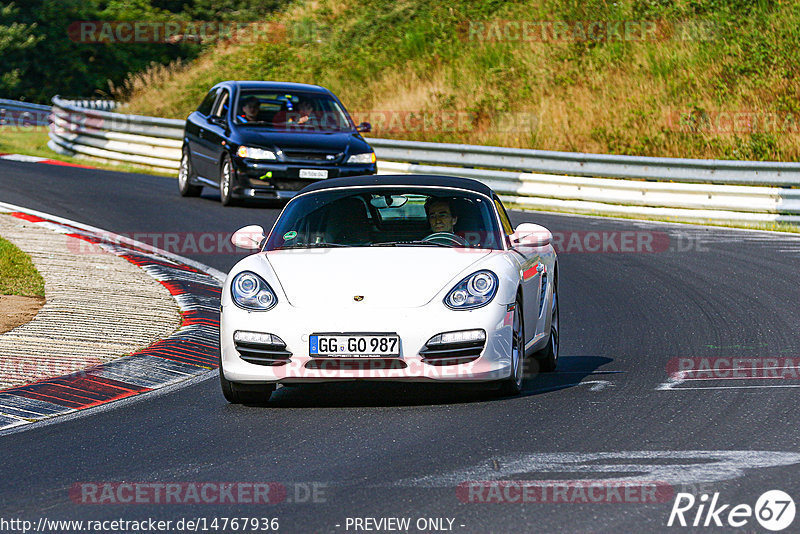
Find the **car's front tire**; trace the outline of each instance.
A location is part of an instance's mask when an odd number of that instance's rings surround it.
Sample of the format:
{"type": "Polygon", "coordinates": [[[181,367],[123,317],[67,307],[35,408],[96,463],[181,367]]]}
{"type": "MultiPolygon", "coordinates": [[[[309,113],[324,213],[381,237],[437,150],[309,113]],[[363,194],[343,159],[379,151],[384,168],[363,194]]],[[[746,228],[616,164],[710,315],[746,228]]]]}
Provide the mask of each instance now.
{"type": "Polygon", "coordinates": [[[524,376],[524,366],[525,344],[524,325],[522,303],[522,299],[518,296],[515,304],[514,311],[512,338],[511,371],[509,377],[500,382],[499,393],[504,396],[515,396],[521,393],[524,376]]]}
{"type": "Polygon", "coordinates": [[[179,194],[184,197],[195,197],[201,194],[203,186],[199,185],[192,185],[191,182],[196,176],[196,174],[191,163],[190,153],[188,147],[183,147],[182,156],[178,176],[179,194]]]}
{"type": "Polygon", "coordinates": [[[550,334],[547,346],[543,349],[535,353],[534,357],[538,363],[539,370],[542,372],[550,372],[555,371],[558,363],[559,349],[559,315],[557,286],[554,282],[551,312],[551,323],[550,334]]]}
{"type": "Polygon", "coordinates": [[[219,368],[220,383],[223,395],[228,402],[234,404],[259,404],[266,403],[277,387],[273,384],[245,384],[228,381],[224,376],[222,367],[219,368]]]}
{"type": "Polygon", "coordinates": [[[222,206],[229,206],[233,205],[235,200],[233,196],[233,166],[230,158],[226,155],[223,159],[220,169],[220,178],[219,182],[220,186],[220,198],[222,206]]]}

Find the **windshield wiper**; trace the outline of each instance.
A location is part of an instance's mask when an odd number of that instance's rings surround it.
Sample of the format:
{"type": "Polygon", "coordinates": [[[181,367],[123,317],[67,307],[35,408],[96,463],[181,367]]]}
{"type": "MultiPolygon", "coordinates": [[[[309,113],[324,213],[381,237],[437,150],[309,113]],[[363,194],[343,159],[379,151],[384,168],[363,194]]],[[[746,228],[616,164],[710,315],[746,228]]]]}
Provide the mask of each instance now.
{"type": "Polygon", "coordinates": [[[411,241],[394,241],[374,243],[369,246],[435,246],[449,248],[453,248],[453,246],[441,243],[434,242],[430,241],[415,240],[411,241]]]}

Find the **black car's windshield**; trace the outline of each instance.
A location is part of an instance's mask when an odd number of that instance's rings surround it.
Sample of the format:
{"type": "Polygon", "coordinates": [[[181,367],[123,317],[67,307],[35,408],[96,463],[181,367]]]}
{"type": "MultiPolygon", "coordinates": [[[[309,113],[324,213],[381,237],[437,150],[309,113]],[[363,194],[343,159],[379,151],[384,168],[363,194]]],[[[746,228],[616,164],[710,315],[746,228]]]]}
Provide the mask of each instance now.
{"type": "Polygon", "coordinates": [[[234,121],[238,124],[280,131],[311,132],[315,131],[330,132],[355,131],[354,125],[348,114],[334,99],[325,94],[298,92],[283,92],[250,90],[241,92],[237,103],[234,121]]]}
{"type": "Polygon", "coordinates": [[[366,187],[343,190],[325,190],[301,196],[291,202],[280,217],[269,237],[265,250],[304,248],[375,247],[441,247],[502,249],[502,237],[492,203],[482,196],[474,193],[443,188],[401,187],[366,187]]]}

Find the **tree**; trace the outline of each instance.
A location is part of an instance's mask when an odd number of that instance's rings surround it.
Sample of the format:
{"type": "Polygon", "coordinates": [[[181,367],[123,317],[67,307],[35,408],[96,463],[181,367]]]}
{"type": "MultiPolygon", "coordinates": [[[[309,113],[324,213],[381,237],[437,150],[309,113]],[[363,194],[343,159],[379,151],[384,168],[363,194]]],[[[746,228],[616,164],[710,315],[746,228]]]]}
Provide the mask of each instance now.
{"type": "Polygon", "coordinates": [[[41,38],[35,35],[36,24],[25,24],[16,22],[15,18],[20,11],[12,2],[11,4],[0,7],[0,95],[11,95],[16,88],[22,83],[22,70],[21,65],[25,59],[26,52],[32,48],[41,38]]]}

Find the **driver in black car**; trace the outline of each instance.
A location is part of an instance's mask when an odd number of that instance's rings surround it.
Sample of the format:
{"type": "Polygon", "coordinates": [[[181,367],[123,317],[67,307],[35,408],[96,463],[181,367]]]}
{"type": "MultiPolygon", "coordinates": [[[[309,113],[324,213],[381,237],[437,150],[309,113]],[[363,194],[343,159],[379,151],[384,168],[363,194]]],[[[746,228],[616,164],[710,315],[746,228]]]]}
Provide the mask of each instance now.
{"type": "Polygon", "coordinates": [[[454,227],[458,220],[458,217],[454,215],[451,203],[448,199],[432,197],[425,202],[425,209],[429,224],[433,233],[424,239],[435,239],[439,236],[441,241],[451,241],[462,246],[467,245],[466,240],[455,234],[454,227]]]}
{"type": "Polygon", "coordinates": [[[239,120],[242,122],[252,122],[257,121],[260,109],[260,102],[258,98],[254,96],[249,96],[244,100],[242,109],[243,113],[238,116],[239,120]]]}

